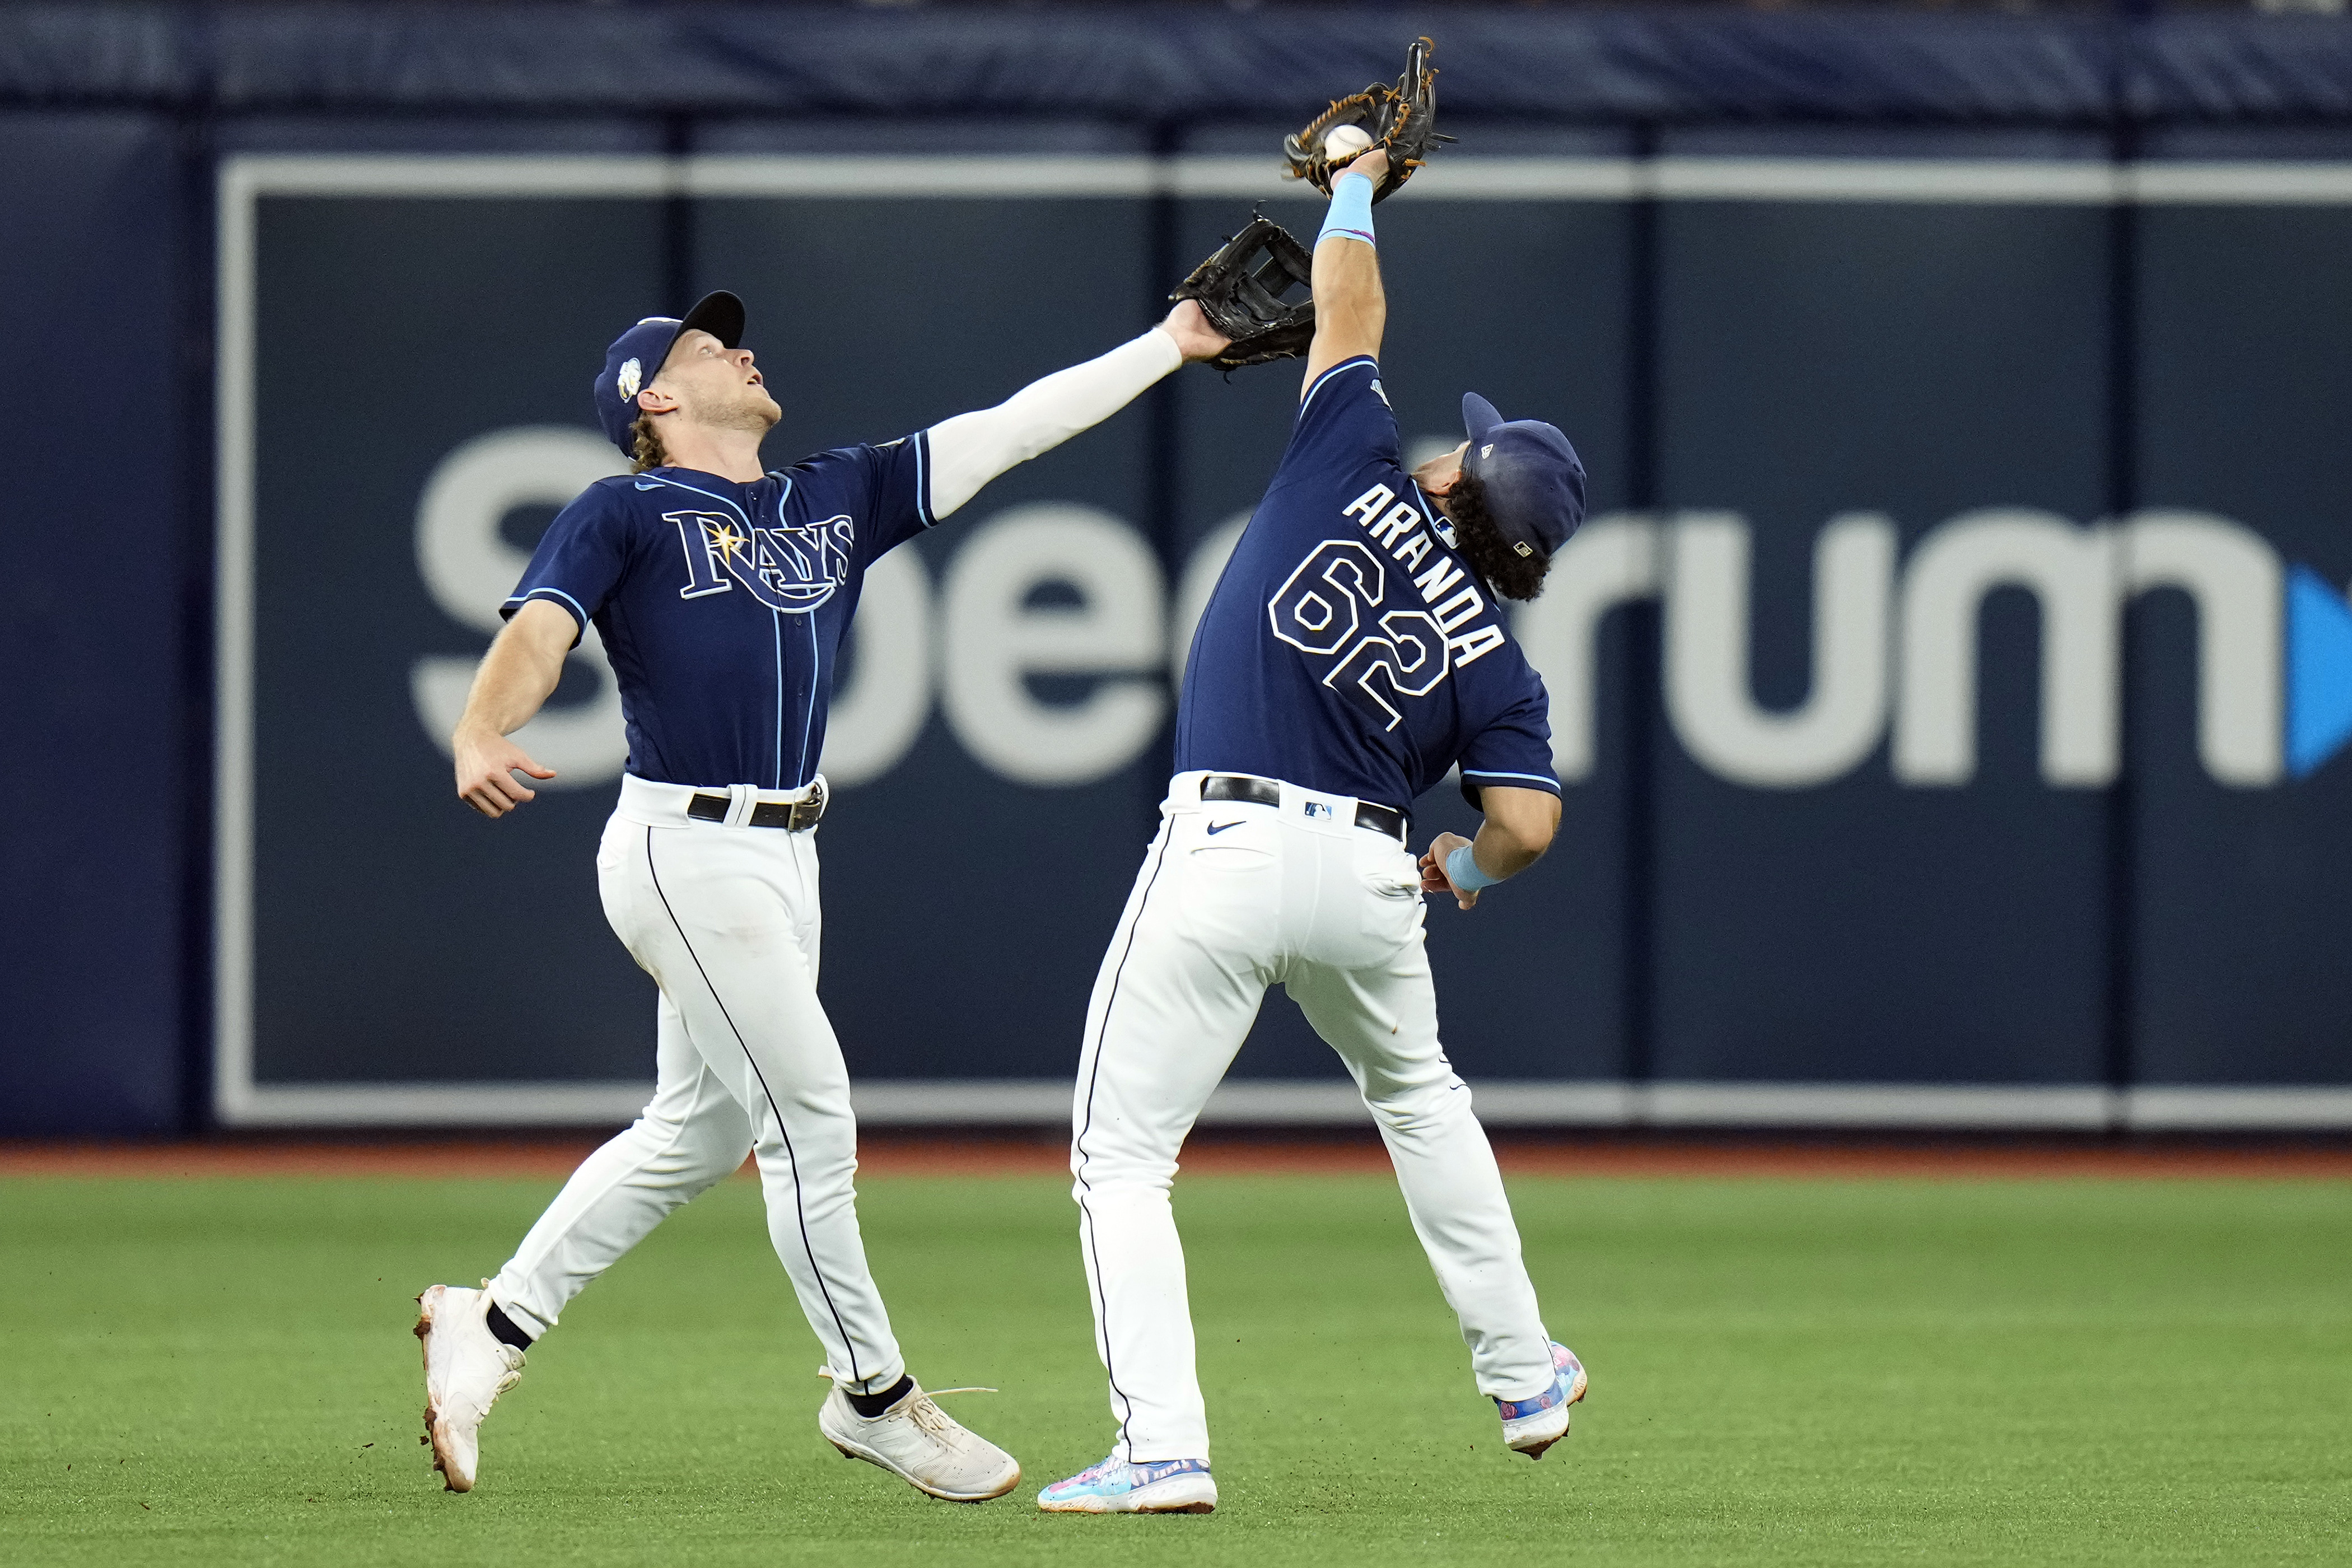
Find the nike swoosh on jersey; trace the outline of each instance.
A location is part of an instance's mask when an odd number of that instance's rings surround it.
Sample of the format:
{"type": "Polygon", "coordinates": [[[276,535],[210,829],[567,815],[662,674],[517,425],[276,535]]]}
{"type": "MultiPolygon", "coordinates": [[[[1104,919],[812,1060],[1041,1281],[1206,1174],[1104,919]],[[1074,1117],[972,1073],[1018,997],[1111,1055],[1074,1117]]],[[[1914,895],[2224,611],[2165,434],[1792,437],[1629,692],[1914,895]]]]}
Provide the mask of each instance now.
{"type": "Polygon", "coordinates": [[[1244,819],[1237,819],[1224,824],[1209,826],[1206,830],[1207,836],[1213,836],[1232,827],[1240,826],[1244,819]]]}

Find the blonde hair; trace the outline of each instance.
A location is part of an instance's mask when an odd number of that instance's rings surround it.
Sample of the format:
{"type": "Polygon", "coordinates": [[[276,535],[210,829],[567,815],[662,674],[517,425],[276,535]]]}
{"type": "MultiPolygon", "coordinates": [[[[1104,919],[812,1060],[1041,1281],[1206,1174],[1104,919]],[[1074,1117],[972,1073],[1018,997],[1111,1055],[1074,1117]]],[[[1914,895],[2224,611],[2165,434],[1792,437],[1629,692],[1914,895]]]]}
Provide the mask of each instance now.
{"type": "Polygon", "coordinates": [[[649,413],[641,413],[630,426],[633,445],[631,454],[635,472],[641,473],[652,468],[667,465],[667,452],[649,413]]]}

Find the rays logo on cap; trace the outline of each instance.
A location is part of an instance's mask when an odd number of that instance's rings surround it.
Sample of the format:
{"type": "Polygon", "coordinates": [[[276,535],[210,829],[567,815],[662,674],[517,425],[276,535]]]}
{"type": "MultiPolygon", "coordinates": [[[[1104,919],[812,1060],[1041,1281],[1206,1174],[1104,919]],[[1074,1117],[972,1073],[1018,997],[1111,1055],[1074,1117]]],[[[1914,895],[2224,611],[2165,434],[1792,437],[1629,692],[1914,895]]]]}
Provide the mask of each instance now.
{"type": "Polygon", "coordinates": [[[642,367],[640,360],[632,357],[622,364],[614,380],[620,397],[625,401],[635,397],[642,384],[642,367]]]}

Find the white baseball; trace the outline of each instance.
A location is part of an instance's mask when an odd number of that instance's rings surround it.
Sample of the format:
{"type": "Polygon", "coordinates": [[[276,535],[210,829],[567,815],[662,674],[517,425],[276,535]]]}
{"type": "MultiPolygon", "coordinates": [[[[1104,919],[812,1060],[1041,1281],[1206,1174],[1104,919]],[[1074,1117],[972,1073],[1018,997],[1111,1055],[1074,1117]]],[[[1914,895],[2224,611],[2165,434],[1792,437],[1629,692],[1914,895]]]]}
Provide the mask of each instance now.
{"type": "Polygon", "coordinates": [[[1360,152],[1371,144],[1372,137],[1360,126],[1352,124],[1341,124],[1329,131],[1324,139],[1323,149],[1328,158],[1336,162],[1360,152]]]}

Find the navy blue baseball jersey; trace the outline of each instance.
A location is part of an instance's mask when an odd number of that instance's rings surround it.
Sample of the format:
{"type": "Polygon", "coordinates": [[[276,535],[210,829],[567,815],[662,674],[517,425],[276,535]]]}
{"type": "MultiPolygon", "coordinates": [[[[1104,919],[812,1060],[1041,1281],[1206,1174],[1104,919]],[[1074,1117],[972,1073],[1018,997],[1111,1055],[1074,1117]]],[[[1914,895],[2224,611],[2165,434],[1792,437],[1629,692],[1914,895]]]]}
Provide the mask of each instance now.
{"type": "Polygon", "coordinates": [[[598,629],[616,678],[626,721],[629,773],[661,783],[793,790],[815,777],[841,640],[854,614],[866,567],[887,550],[929,527],[927,437],[920,434],[886,444],[828,450],[746,484],[677,467],[597,481],[554,519],[502,614],[510,616],[527,601],[544,598],[598,629]]]}
{"type": "Polygon", "coordinates": [[[1178,722],[1175,768],[1251,773],[1404,809],[1459,762],[1466,784],[1559,790],[1552,771],[1546,689],[1504,626],[1486,588],[1455,550],[1452,527],[1401,468],[1397,427],[1371,358],[1354,358],[1323,374],[1302,399],[1286,454],[1238,542],[1198,626],[1189,657],[1178,722]]]}

